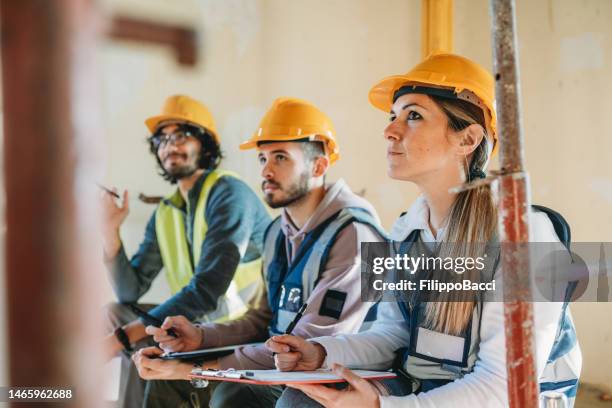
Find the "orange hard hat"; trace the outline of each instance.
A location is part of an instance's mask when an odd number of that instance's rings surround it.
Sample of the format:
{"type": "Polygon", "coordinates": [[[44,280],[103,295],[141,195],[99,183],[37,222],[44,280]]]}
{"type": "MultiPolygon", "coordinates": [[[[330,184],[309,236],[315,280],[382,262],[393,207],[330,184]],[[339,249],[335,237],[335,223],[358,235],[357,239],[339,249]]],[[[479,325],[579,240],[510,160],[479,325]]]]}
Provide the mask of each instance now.
{"type": "Polygon", "coordinates": [[[174,95],[167,98],[163,107],[161,114],[149,118],[145,120],[145,124],[153,134],[161,124],[169,122],[184,122],[196,125],[205,129],[210,133],[219,145],[221,140],[217,134],[215,123],[212,115],[206,106],[198,101],[186,95],[174,95]]]}
{"type": "Polygon", "coordinates": [[[292,141],[305,139],[322,142],[332,165],[339,157],[339,153],[334,126],[328,116],[311,103],[302,99],[286,97],[276,99],[261,121],[257,130],[248,141],[243,142],[240,146],[241,150],[256,148],[259,142],[276,141],[292,141]]]}
{"type": "Polygon", "coordinates": [[[495,85],[492,75],[485,69],[476,63],[464,57],[448,53],[434,53],[421,62],[404,75],[396,75],[385,78],[372,87],[369,93],[369,101],[373,106],[386,112],[390,112],[394,101],[394,95],[401,88],[411,85],[415,87],[432,87],[452,90],[455,97],[472,103],[482,108],[484,113],[488,135],[492,144],[492,155],[496,154],[497,148],[496,116],[494,95],[495,85]]]}

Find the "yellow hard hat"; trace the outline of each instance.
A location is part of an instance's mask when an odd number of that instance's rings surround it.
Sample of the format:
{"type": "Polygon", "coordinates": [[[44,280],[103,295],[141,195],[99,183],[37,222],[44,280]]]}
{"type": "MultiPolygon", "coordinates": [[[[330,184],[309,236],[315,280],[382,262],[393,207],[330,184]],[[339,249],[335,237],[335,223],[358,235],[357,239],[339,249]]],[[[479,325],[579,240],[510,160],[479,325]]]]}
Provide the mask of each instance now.
{"type": "Polygon", "coordinates": [[[290,141],[304,139],[309,139],[313,141],[319,141],[323,143],[331,165],[339,158],[339,150],[336,140],[335,129],[329,117],[312,104],[302,99],[285,97],[276,99],[261,121],[258,129],[249,140],[240,144],[240,149],[244,150],[257,147],[258,143],[266,141],[290,141]]]}
{"type": "Polygon", "coordinates": [[[373,106],[386,112],[390,112],[394,101],[394,94],[402,87],[412,85],[416,87],[431,87],[452,90],[455,97],[470,102],[479,106],[483,109],[489,136],[493,145],[492,155],[496,153],[497,149],[496,117],[494,97],[495,84],[492,75],[482,67],[469,59],[458,55],[447,53],[434,53],[428,57],[404,75],[396,75],[385,78],[372,87],[369,93],[369,101],[373,106]]]}
{"type": "Polygon", "coordinates": [[[211,133],[218,145],[220,140],[217,134],[214,120],[211,113],[205,105],[194,99],[185,95],[174,95],[167,98],[163,108],[161,114],[149,118],[145,120],[145,124],[152,133],[156,131],[159,125],[164,122],[172,121],[185,122],[199,126],[204,128],[211,133]]]}

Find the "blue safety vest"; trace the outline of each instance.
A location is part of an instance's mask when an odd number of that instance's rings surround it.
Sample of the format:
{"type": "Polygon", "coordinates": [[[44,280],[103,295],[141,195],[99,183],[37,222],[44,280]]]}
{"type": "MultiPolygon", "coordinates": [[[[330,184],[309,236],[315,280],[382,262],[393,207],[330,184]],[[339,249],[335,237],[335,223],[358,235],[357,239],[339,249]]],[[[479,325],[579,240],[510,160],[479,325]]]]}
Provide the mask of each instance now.
{"type": "Polygon", "coordinates": [[[375,229],[382,238],[386,239],[386,234],[372,215],[362,208],[353,208],[347,207],[327,219],[313,230],[307,233],[292,262],[288,263],[286,238],[282,230],[280,217],[276,218],[270,225],[265,233],[264,258],[264,276],[268,294],[268,302],[273,312],[272,320],[269,329],[270,335],[282,334],[293,319],[304,302],[310,295],[325,267],[329,253],[339,233],[347,226],[355,222],[365,224],[375,229]]]}
{"type": "MultiPolygon", "coordinates": [[[[419,302],[417,295],[415,302],[398,302],[399,309],[410,331],[410,341],[408,346],[398,350],[394,368],[401,370],[413,380],[414,392],[425,392],[453,381],[472,371],[477,358],[480,340],[480,330],[483,302],[476,302],[472,316],[472,322],[461,336],[453,336],[433,331],[425,327],[424,322],[425,302],[419,302]],[[430,345],[436,343],[435,351],[430,345]],[[422,343],[427,342],[429,346],[422,343]]],[[[575,400],[578,382],[572,362],[576,353],[580,353],[576,336],[576,332],[567,307],[575,286],[570,285],[567,290],[561,316],[554,343],[543,373],[539,380],[540,391],[552,390],[565,393],[572,407],[575,400]]],[[[399,248],[401,254],[407,253],[414,244],[419,241],[420,230],[414,230],[399,248]]],[[[491,281],[499,259],[499,253],[496,253],[494,264],[482,281],[491,281]]],[[[569,242],[563,242],[569,249],[569,242]]],[[[552,220],[556,230],[555,220],[552,220]]]]}

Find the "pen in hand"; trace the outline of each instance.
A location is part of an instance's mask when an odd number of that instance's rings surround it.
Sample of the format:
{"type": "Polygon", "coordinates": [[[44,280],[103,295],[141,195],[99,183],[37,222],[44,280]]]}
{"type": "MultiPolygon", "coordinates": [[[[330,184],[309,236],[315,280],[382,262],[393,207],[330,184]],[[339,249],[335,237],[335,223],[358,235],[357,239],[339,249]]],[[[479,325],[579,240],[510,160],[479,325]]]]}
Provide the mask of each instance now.
{"type": "Polygon", "coordinates": [[[295,317],[290,323],[287,327],[284,334],[289,335],[290,335],[297,324],[302,317],[303,314],[307,306],[307,303],[304,303],[300,308],[297,313],[295,317]]]}
{"type": "MultiPolygon", "coordinates": [[[[284,334],[287,335],[291,335],[292,332],[295,327],[301,318],[302,318],[303,314],[307,307],[307,303],[304,303],[299,309],[295,317],[290,323],[287,327],[284,334]]],[[[273,356],[274,356],[278,353],[274,352],[273,351],[273,356]]]]}
{"type": "Polygon", "coordinates": [[[121,198],[119,194],[118,194],[114,191],[98,183],[96,183],[97,186],[104,191],[110,194],[116,198],[120,199],[121,198]]]}
{"type": "MultiPolygon", "coordinates": [[[[129,308],[138,316],[143,319],[144,325],[151,325],[162,328],[161,327],[164,322],[160,320],[134,305],[135,304],[128,304],[129,308]]],[[[170,328],[166,330],[167,334],[172,337],[177,338],[178,336],[174,330],[170,328]]]]}

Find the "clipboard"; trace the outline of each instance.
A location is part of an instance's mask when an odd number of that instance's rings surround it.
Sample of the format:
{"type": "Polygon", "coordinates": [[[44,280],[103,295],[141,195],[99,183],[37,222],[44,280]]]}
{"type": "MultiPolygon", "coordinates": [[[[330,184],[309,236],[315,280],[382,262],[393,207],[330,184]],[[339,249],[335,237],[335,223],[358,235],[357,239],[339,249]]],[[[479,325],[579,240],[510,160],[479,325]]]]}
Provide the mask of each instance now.
{"type": "Polygon", "coordinates": [[[178,360],[191,362],[208,361],[232,354],[237,348],[245,346],[253,346],[262,345],[265,343],[258,342],[251,343],[235,345],[213,348],[203,349],[184,352],[171,352],[162,354],[160,358],[164,360],[173,360],[178,359],[178,360]]]}
{"type": "MultiPolygon", "coordinates": [[[[345,379],[335,374],[330,370],[320,369],[312,371],[295,371],[283,372],[276,370],[237,370],[233,369],[221,370],[194,369],[191,373],[190,378],[208,381],[220,381],[264,385],[312,384],[326,384],[347,382],[345,379]]],[[[395,372],[387,371],[351,370],[357,375],[365,379],[373,380],[380,379],[390,379],[398,377],[395,372]]]]}

